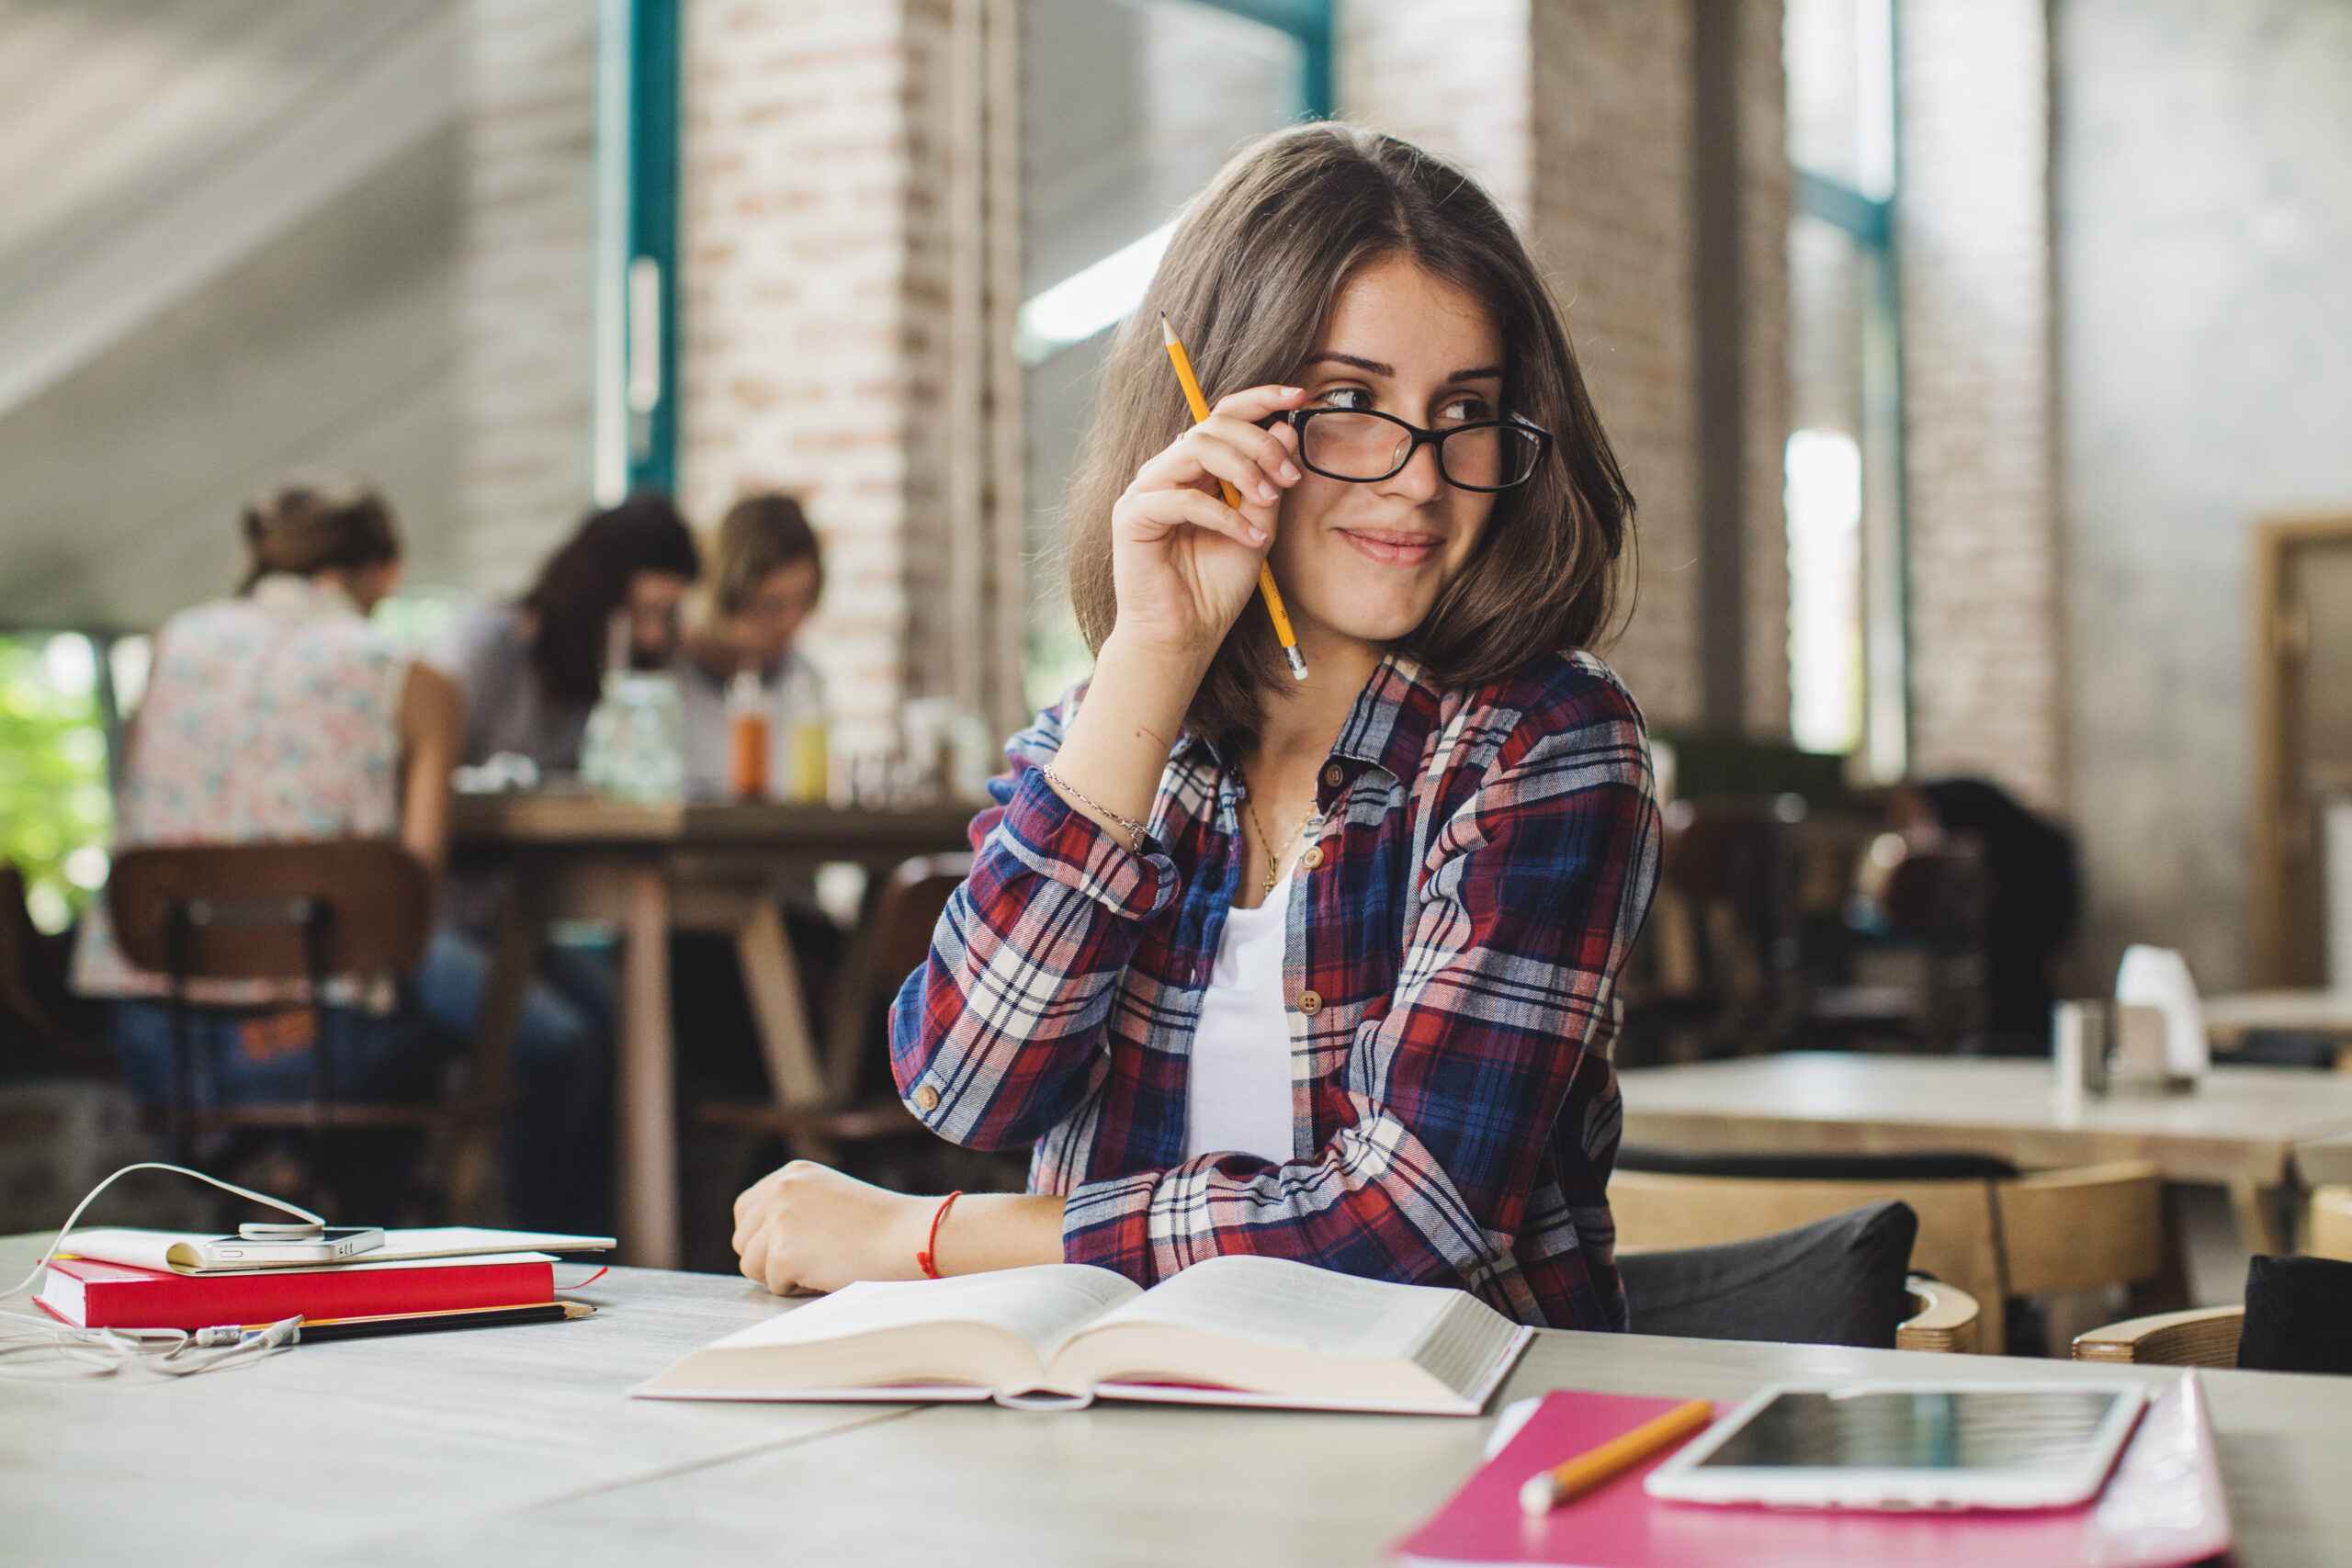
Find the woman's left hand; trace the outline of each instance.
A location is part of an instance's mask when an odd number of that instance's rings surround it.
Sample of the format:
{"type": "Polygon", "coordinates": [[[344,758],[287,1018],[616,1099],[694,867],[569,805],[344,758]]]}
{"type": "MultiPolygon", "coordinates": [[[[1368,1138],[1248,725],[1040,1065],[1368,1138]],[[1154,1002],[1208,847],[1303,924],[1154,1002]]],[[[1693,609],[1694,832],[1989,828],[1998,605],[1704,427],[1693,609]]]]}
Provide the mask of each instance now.
{"type": "Polygon", "coordinates": [[[750,1187],[736,1199],[733,1243],[744,1275],[779,1294],[828,1292],[860,1280],[898,1280],[922,1278],[916,1253],[926,1246],[931,1215],[939,1200],[891,1192],[808,1160],[793,1160],[750,1187]]]}

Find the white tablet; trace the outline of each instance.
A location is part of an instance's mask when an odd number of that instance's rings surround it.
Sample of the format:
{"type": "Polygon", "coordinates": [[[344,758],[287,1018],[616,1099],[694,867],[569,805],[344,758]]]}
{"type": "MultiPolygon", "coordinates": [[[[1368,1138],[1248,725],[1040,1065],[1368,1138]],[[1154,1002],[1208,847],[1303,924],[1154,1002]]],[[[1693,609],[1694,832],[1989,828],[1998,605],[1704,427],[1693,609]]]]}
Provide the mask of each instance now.
{"type": "Polygon", "coordinates": [[[1972,1388],[1886,1385],[1833,1390],[1768,1387],[1649,1474],[1645,1489],[1659,1497],[1695,1502],[1859,1509],[2020,1509],[2062,1506],[2087,1500],[2101,1487],[2142,1410],[2143,1393],[2135,1387],[2034,1383],[1972,1388]]]}

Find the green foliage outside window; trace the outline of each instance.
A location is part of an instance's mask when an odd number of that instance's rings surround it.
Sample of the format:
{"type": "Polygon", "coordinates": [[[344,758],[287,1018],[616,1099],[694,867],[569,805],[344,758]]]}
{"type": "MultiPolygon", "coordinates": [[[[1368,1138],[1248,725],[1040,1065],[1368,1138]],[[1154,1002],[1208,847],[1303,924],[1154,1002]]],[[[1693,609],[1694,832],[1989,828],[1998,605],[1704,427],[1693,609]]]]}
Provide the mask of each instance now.
{"type": "Polygon", "coordinates": [[[51,931],[62,929],[106,882],[111,820],[105,738],[96,690],[96,647],[86,638],[70,634],[53,637],[0,637],[0,857],[20,868],[28,882],[28,904],[36,924],[51,931]]]}

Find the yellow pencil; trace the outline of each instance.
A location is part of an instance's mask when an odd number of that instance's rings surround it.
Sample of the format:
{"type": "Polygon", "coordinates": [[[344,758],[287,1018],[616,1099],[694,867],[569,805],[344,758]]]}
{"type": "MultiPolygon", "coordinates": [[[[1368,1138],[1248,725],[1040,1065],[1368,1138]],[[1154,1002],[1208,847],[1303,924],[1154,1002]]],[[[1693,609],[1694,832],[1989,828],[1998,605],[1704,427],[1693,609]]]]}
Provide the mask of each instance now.
{"type": "MultiPolygon", "coordinates": [[[[1295,681],[1307,679],[1307,670],[1270,566],[1261,561],[1259,586],[1295,681]]],[[[1205,422],[1211,412],[1182,344],[1165,316],[1160,316],[1167,350],[1196,423],[1205,422]]],[[[1233,484],[1219,480],[1225,502],[1238,511],[1242,503],[1233,484]]]]}
{"type": "Polygon", "coordinates": [[[1519,1495],[1523,1512],[1538,1516],[1612,1479],[1707,1425],[1713,1416],[1710,1402],[1702,1399],[1690,1401],[1560,1465],[1531,1475],[1519,1495]]]}

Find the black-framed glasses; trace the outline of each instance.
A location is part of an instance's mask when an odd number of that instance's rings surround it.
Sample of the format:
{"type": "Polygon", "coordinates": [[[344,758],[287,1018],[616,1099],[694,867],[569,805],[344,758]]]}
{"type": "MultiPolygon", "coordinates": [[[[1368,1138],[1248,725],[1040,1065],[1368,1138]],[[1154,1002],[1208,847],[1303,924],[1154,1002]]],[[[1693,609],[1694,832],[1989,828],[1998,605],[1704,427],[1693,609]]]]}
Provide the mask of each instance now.
{"type": "Polygon", "coordinates": [[[1437,430],[1420,428],[1395,416],[1372,411],[1319,407],[1285,411],[1275,417],[1296,431],[1303,466],[1319,475],[1350,482],[1379,482],[1400,473],[1423,444],[1434,447],[1440,476],[1457,488],[1476,491],[1496,491],[1513,488],[1530,479],[1551,447],[1552,435],[1537,426],[1519,419],[1476,423],[1437,430]]]}

